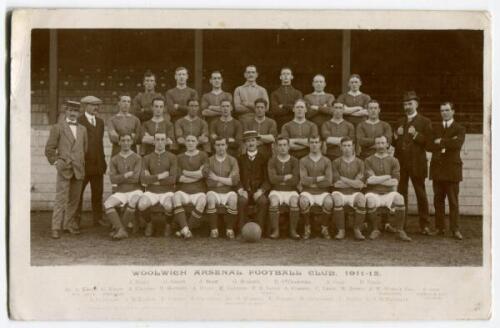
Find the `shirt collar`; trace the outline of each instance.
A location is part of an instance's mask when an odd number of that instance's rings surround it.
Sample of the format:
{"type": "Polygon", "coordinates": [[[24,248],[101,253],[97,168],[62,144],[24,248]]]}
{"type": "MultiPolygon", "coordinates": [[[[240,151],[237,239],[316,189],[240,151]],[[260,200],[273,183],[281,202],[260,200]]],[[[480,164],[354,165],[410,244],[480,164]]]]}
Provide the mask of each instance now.
{"type": "Polygon", "coordinates": [[[230,121],[234,119],[232,118],[234,117],[230,116],[226,119],[225,118],[221,116],[220,119],[222,122],[230,122],[230,121]]]}
{"type": "Polygon", "coordinates": [[[247,152],[248,157],[253,158],[255,158],[258,152],[258,150],[256,150],[252,152],[248,151],[247,152]]]}
{"type": "Polygon", "coordinates": [[[129,113],[122,113],[121,111],[117,113],[116,116],[125,117],[129,117],[133,115],[129,113]]]}
{"type": "Polygon", "coordinates": [[[266,116],[263,117],[262,120],[260,120],[256,117],[258,116],[255,116],[254,119],[257,123],[261,123],[265,121],[266,120],[266,116]]]}
{"type": "Polygon", "coordinates": [[[195,116],[197,117],[192,118],[188,115],[187,114],[184,118],[189,121],[191,122],[196,120],[200,117],[195,116]]]}
{"type": "Polygon", "coordinates": [[[447,121],[443,121],[443,126],[444,128],[446,122],[447,126],[448,127],[452,126],[450,125],[453,124],[454,120],[453,118],[447,121]]]}
{"type": "Polygon", "coordinates": [[[348,92],[349,95],[354,96],[358,96],[362,94],[362,92],[358,90],[357,92],[354,92],[350,90],[348,92]]]}
{"type": "Polygon", "coordinates": [[[158,119],[154,117],[152,117],[151,120],[152,121],[156,123],[163,122],[164,120],[164,118],[163,117],[159,117],[158,119]]]}
{"type": "Polygon", "coordinates": [[[288,153],[286,158],[282,160],[278,155],[277,158],[280,162],[284,163],[289,161],[291,157],[288,153]]]}
{"type": "Polygon", "coordinates": [[[302,124],[306,122],[308,120],[305,118],[304,117],[303,121],[299,121],[295,118],[294,117],[293,121],[298,124],[302,124]]]}
{"type": "Polygon", "coordinates": [[[165,153],[167,151],[165,150],[161,151],[163,152],[159,152],[155,150],[154,152],[158,155],[161,155],[165,153]]]}
{"type": "Polygon", "coordinates": [[[323,91],[319,92],[315,91],[312,93],[315,95],[325,95],[325,92],[323,91]]]}
{"type": "Polygon", "coordinates": [[[77,120],[73,121],[69,120],[71,119],[66,118],[66,121],[68,124],[71,123],[77,124],[77,120]]]}
{"type": "Polygon", "coordinates": [[[177,85],[176,84],[176,88],[182,90],[187,88],[187,84],[183,86],[177,85]]]}
{"type": "Polygon", "coordinates": [[[418,113],[417,112],[416,110],[412,115],[407,115],[408,120],[410,121],[416,117],[418,113]]]}
{"type": "Polygon", "coordinates": [[[211,90],[211,93],[215,95],[219,95],[223,93],[223,90],[221,89],[217,90],[211,90]]]}
{"type": "Polygon", "coordinates": [[[249,86],[256,87],[257,85],[256,81],[252,82],[246,81],[244,85],[245,86],[249,86]]]}
{"type": "Polygon", "coordinates": [[[94,121],[96,116],[88,113],[87,112],[83,112],[85,113],[85,115],[89,121],[92,119],[94,119],[94,121]]]}
{"type": "Polygon", "coordinates": [[[220,158],[216,155],[215,156],[215,160],[216,160],[220,163],[224,162],[227,156],[226,154],[222,159],[218,159],[220,158]]]}
{"type": "Polygon", "coordinates": [[[351,160],[348,160],[342,156],[342,160],[347,163],[352,163],[356,158],[356,156],[354,155],[349,159],[351,160]]]}
{"type": "Polygon", "coordinates": [[[376,156],[378,158],[382,159],[388,157],[389,155],[390,154],[386,153],[382,155],[378,154],[380,153],[375,153],[374,156],[376,156]]]}
{"type": "Polygon", "coordinates": [[[333,118],[329,120],[332,122],[338,124],[342,123],[344,121],[343,117],[342,119],[338,121],[333,118]]]}
{"type": "Polygon", "coordinates": [[[372,125],[376,124],[380,122],[380,119],[375,120],[377,121],[372,121],[368,119],[366,119],[365,122],[369,124],[373,124],[372,125]]]}
{"type": "Polygon", "coordinates": [[[129,152],[125,154],[124,153],[120,151],[119,155],[123,158],[127,158],[134,153],[132,150],[129,150],[129,152]]]}

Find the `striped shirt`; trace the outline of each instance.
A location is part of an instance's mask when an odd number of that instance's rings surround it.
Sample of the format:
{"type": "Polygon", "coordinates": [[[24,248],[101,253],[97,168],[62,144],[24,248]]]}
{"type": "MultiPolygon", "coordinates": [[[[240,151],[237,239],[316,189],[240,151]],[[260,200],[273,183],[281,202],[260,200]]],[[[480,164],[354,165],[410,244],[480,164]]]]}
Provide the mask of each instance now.
{"type": "MultiPolygon", "coordinates": [[[[388,154],[384,157],[380,157],[375,154],[365,159],[365,172],[366,178],[374,175],[377,176],[389,175],[399,181],[400,177],[400,167],[399,162],[396,158],[389,155],[388,154]]],[[[367,191],[379,194],[385,194],[389,192],[393,191],[397,188],[390,186],[386,186],[379,184],[375,185],[367,184],[367,191]]]]}
{"type": "Polygon", "coordinates": [[[206,179],[208,190],[217,192],[218,193],[226,193],[234,190],[240,179],[239,174],[239,169],[237,161],[233,156],[227,154],[223,161],[218,160],[215,155],[210,157],[207,161],[203,168],[203,172],[206,179]],[[221,183],[217,182],[213,180],[208,177],[210,172],[212,172],[216,175],[220,177],[231,178],[232,182],[232,186],[225,185],[221,183]]]}
{"type": "Polygon", "coordinates": [[[111,158],[110,165],[110,181],[113,186],[113,192],[119,192],[124,193],[132,191],[141,189],[140,181],[140,177],[142,164],[142,160],[140,156],[133,152],[130,152],[126,157],[120,153],[111,158]],[[133,170],[133,175],[127,178],[124,177],[124,174],[133,170]]]}
{"type": "Polygon", "coordinates": [[[299,180],[299,176],[300,172],[299,167],[299,160],[291,155],[288,160],[283,162],[277,156],[273,156],[268,162],[267,167],[268,171],[268,175],[269,181],[271,185],[271,190],[284,191],[296,191],[299,180]],[[291,179],[285,181],[284,177],[289,174],[293,175],[291,179]]]}
{"type": "MultiPolygon", "coordinates": [[[[354,127],[349,121],[343,120],[339,123],[329,120],[322,124],[321,131],[321,137],[325,140],[329,137],[345,137],[347,136],[354,140],[355,136],[355,131],[354,127]]],[[[340,145],[327,144],[327,149],[326,154],[330,159],[334,159],[339,157],[342,155],[340,145]]]]}
{"type": "Polygon", "coordinates": [[[175,155],[167,151],[165,151],[160,154],[155,151],[143,157],[141,179],[141,183],[146,185],[146,190],[155,193],[163,193],[175,191],[175,186],[177,170],[177,159],[175,155]],[[159,180],[157,175],[166,171],[169,171],[169,177],[159,180]]]}
{"type": "Polygon", "coordinates": [[[332,178],[332,168],[331,161],[326,157],[322,155],[319,160],[315,161],[308,155],[300,159],[299,165],[300,167],[300,180],[303,187],[303,192],[308,192],[312,194],[319,194],[330,191],[331,184],[332,178]],[[316,178],[321,176],[325,176],[324,180],[318,182],[316,178]]]}
{"type": "MultiPolygon", "coordinates": [[[[344,177],[353,180],[359,180],[363,181],[365,176],[365,166],[363,160],[355,157],[352,162],[347,162],[344,158],[340,157],[332,161],[332,179],[334,183],[340,180],[340,177],[344,177]]],[[[343,194],[348,195],[352,194],[361,190],[351,187],[343,188],[339,188],[335,187],[335,189],[343,194]]]]}
{"type": "MultiPolygon", "coordinates": [[[[194,155],[189,155],[186,153],[180,154],[177,156],[178,172],[178,178],[182,175],[184,170],[189,171],[197,171],[201,169],[208,159],[207,153],[200,151],[194,155]]],[[[187,183],[178,181],[176,186],[178,191],[182,191],[186,193],[191,194],[202,192],[206,192],[206,184],[203,178],[195,182],[187,183]]]]}

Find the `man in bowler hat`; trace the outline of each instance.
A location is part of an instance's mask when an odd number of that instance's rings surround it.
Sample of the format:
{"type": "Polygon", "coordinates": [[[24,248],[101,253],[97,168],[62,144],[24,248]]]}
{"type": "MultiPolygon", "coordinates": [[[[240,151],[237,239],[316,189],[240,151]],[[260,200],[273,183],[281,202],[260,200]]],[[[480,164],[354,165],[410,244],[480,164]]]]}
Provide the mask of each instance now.
{"type": "Polygon", "coordinates": [[[408,183],[410,179],[414,188],[417,200],[420,230],[423,235],[431,235],[429,217],[429,213],[428,202],[425,187],[425,180],[428,175],[428,169],[426,153],[432,136],[432,125],[430,120],[417,112],[418,104],[419,99],[414,91],[404,93],[403,100],[405,115],[406,116],[397,121],[394,131],[394,140],[395,152],[394,156],[399,160],[401,171],[400,179],[398,187],[398,192],[404,196],[406,208],[408,205],[408,183]]]}
{"type": "Polygon", "coordinates": [[[465,140],[465,128],[454,120],[454,105],[450,102],[443,102],[440,107],[440,112],[442,120],[434,126],[433,132],[433,138],[431,146],[432,150],[432,157],[430,167],[430,176],[433,182],[436,229],[440,235],[445,235],[445,225],[444,221],[445,211],[445,199],[448,198],[449,207],[450,229],[455,239],[462,240],[463,238],[459,230],[459,226],[458,222],[459,216],[459,185],[462,178],[462,161],[460,155],[461,149],[465,140]]]}
{"type": "Polygon", "coordinates": [[[77,213],[75,219],[78,226],[80,226],[83,194],[87,185],[90,183],[91,191],[91,197],[93,224],[95,226],[99,224],[103,225],[107,225],[103,220],[102,206],[103,202],[103,175],[105,174],[107,166],[106,165],[103,145],[104,129],[104,121],[96,115],[102,102],[100,99],[94,96],[86,96],[80,100],[85,113],[78,118],[78,122],[86,128],[88,140],[88,149],[85,155],[85,176],[83,181],[77,213]]]}

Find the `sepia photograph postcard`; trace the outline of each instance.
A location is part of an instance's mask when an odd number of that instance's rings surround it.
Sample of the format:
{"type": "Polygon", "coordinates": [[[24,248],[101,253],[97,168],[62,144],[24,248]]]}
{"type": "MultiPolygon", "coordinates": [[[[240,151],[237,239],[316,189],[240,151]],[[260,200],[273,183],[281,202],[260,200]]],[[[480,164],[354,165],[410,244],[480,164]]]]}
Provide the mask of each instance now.
{"type": "Polygon", "coordinates": [[[10,143],[8,253],[10,319],[19,320],[371,320],[489,320],[492,301],[491,168],[492,45],[490,16],[487,12],[456,11],[211,10],[29,9],[13,11],[10,41],[10,143]]]}

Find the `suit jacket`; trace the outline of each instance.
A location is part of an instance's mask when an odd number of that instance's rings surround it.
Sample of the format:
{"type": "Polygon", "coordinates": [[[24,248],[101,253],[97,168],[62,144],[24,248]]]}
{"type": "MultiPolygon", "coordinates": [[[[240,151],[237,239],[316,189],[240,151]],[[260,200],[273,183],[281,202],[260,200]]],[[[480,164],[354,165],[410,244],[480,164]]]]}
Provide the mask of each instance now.
{"type": "Polygon", "coordinates": [[[428,166],[426,154],[432,137],[432,125],[429,119],[419,114],[417,114],[410,123],[407,117],[398,120],[394,128],[395,136],[393,143],[395,150],[394,156],[400,161],[401,170],[408,170],[411,176],[425,178],[428,176],[428,166]],[[410,126],[414,127],[418,134],[414,139],[408,132],[410,126]],[[397,130],[401,125],[404,129],[404,134],[396,138],[397,130]]]}
{"type": "Polygon", "coordinates": [[[85,155],[88,145],[86,128],[80,124],[77,125],[77,134],[76,141],[73,135],[71,129],[65,119],[52,127],[45,148],[45,155],[52,166],[57,160],[56,168],[61,175],[67,179],[71,179],[73,176],[77,179],[83,179],[85,175],[85,155]]]}
{"type": "Polygon", "coordinates": [[[251,161],[246,153],[242,154],[238,157],[238,163],[240,171],[240,183],[238,188],[242,188],[249,192],[254,193],[259,189],[262,189],[266,193],[270,188],[267,170],[267,166],[268,156],[258,150],[255,160],[251,161]]]}
{"type": "Polygon", "coordinates": [[[103,175],[106,171],[107,166],[105,159],[103,143],[104,133],[104,121],[96,116],[96,126],[94,127],[88,120],[85,114],[82,114],[77,121],[85,127],[87,131],[88,143],[88,149],[85,155],[85,173],[87,176],[98,175],[103,175]]]}
{"type": "Polygon", "coordinates": [[[460,155],[461,149],[465,140],[465,127],[454,121],[446,130],[442,123],[436,124],[433,129],[433,135],[431,147],[432,151],[432,157],[430,167],[430,176],[432,180],[440,181],[457,182],[462,181],[462,166],[463,164],[460,155]],[[434,140],[438,138],[442,138],[439,144],[435,144],[434,140]]]}

